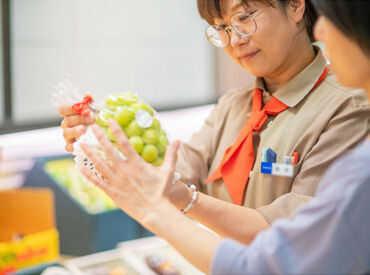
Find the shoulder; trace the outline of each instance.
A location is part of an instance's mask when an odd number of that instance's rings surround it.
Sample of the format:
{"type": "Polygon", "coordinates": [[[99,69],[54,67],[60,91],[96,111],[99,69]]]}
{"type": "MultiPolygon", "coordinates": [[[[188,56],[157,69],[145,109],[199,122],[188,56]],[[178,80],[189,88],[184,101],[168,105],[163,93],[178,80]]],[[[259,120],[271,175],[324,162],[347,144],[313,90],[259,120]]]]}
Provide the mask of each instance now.
{"type": "Polygon", "coordinates": [[[369,106],[365,92],[361,89],[354,89],[341,86],[337,80],[336,76],[330,70],[327,76],[323,82],[322,87],[329,96],[332,96],[335,101],[339,103],[342,102],[347,102],[352,107],[367,107],[369,106]]]}
{"type": "Polygon", "coordinates": [[[246,103],[249,99],[251,100],[253,96],[253,92],[254,90],[253,86],[251,87],[232,89],[228,91],[223,95],[220,98],[217,105],[228,108],[236,103],[240,103],[241,102],[246,103]]]}
{"type": "Polygon", "coordinates": [[[210,115],[207,120],[216,120],[220,122],[222,121],[232,113],[232,114],[236,113],[240,113],[247,105],[251,104],[252,99],[253,95],[253,88],[239,88],[230,90],[220,97],[215,107],[210,115]]]}

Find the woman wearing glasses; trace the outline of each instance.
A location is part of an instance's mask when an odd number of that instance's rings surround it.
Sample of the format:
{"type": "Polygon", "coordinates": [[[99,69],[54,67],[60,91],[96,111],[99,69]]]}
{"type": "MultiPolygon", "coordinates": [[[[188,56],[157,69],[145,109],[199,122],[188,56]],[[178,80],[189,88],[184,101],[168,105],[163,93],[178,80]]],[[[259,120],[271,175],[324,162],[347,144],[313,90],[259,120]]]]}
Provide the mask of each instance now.
{"type": "MultiPolygon", "coordinates": [[[[161,167],[156,168],[143,161],[131,146],[117,123],[110,121],[110,126],[123,153],[128,156],[128,161],[122,161],[110,142],[98,127],[93,128],[105,151],[114,164],[110,166],[87,146],[82,146],[97,168],[107,178],[104,182],[85,167],[81,171],[92,181],[110,195],[121,208],[148,228],[171,243],[180,253],[201,270],[215,274],[367,274],[370,270],[370,220],[367,215],[370,208],[370,134],[365,142],[335,162],[325,175],[319,186],[316,197],[298,212],[293,219],[286,219],[274,223],[271,228],[260,233],[248,247],[230,239],[222,240],[213,234],[199,227],[179,212],[168,200],[166,194],[171,188],[171,181],[176,161],[176,153],[179,146],[178,142],[173,143],[168,149],[165,161],[161,167]],[[137,169],[143,172],[137,174],[137,169]]],[[[323,15],[316,26],[315,35],[326,44],[328,55],[332,62],[332,68],[342,84],[351,87],[359,87],[365,90],[370,101],[370,49],[369,2],[352,0],[325,1],[321,0],[316,2],[323,15]]],[[[237,222],[241,227],[248,226],[253,221],[245,220],[241,214],[237,222]]],[[[353,116],[362,116],[359,111],[353,116]]],[[[342,91],[338,90],[338,98],[342,91]]]]}
{"type": "MultiPolygon", "coordinates": [[[[326,61],[320,49],[312,46],[312,26],[317,16],[310,1],[298,0],[285,1],[275,0],[246,1],[225,0],[198,0],[198,8],[202,17],[211,23],[206,32],[207,38],[214,46],[222,47],[235,62],[257,77],[255,84],[249,89],[231,91],[222,97],[200,131],[194,135],[189,143],[182,145],[179,152],[176,170],[182,174],[182,179],[165,193],[180,210],[209,227],[221,236],[227,236],[245,243],[251,242],[257,233],[269,227],[272,222],[280,218],[293,216],[298,207],[308,202],[314,194],[318,183],[329,164],[364,138],[369,128],[370,110],[363,91],[345,89],[337,83],[332,73],[328,71],[326,61]]],[[[72,149],[72,143],[85,129],[79,124],[91,124],[93,119],[83,121],[71,111],[70,106],[60,108],[61,114],[65,117],[63,124],[68,150],[72,149]]]]}
{"type": "MultiPolygon", "coordinates": [[[[193,184],[200,189],[199,197],[187,214],[203,223],[222,236],[228,236],[246,243],[250,242],[257,233],[279,218],[291,217],[300,205],[305,204],[314,194],[318,183],[324,172],[332,161],[363,139],[369,129],[370,109],[363,92],[340,87],[332,73],[326,70],[327,63],[320,49],[312,46],[313,37],[312,28],[317,15],[310,2],[302,0],[280,1],[232,1],[198,0],[198,8],[202,17],[211,24],[206,31],[207,38],[214,46],[222,47],[235,62],[257,77],[255,84],[249,89],[231,91],[222,97],[200,132],[194,134],[190,143],[182,145],[179,152],[176,170],[181,172],[183,182],[193,184]],[[275,163],[293,162],[293,175],[287,176],[261,173],[261,162],[269,162],[268,152],[272,150],[276,155],[275,163]],[[261,106],[266,108],[266,115],[260,113],[261,106]],[[235,203],[232,205],[215,199],[235,203]],[[240,208],[236,204],[247,208],[240,208]]],[[[173,190],[172,201],[181,209],[188,207],[193,191],[188,187],[188,193],[180,188],[186,187],[180,184],[178,188],[173,190]]]]}

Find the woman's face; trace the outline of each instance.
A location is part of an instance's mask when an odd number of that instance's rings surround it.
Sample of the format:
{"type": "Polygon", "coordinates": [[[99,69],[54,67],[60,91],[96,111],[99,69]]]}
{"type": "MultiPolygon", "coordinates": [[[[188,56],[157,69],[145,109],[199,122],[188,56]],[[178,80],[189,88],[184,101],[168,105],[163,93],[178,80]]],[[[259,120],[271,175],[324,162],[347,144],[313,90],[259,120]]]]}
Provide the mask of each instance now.
{"type": "Polygon", "coordinates": [[[326,56],[330,61],[330,69],[334,72],[337,77],[339,82],[344,86],[356,88],[360,87],[365,89],[369,87],[370,75],[370,57],[365,54],[355,41],[354,41],[349,38],[337,28],[325,17],[321,16],[315,25],[314,34],[316,39],[323,42],[325,45],[326,56]]]}
{"type": "Polygon", "coordinates": [[[297,52],[294,41],[299,31],[296,23],[279,7],[273,7],[268,5],[262,1],[248,1],[248,7],[243,7],[239,1],[235,0],[220,0],[221,4],[225,12],[223,19],[215,18],[214,23],[218,25],[229,26],[230,22],[230,18],[235,12],[244,11],[254,15],[258,14],[255,19],[257,24],[257,29],[256,33],[249,37],[242,37],[233,31],[229,34],[231,39],[229,46],[224,49],[236,63],[246,69],[255,76],[264,77],[272,76],[278,74],[289,61],[291,59],[292,53],[297,52]]]}

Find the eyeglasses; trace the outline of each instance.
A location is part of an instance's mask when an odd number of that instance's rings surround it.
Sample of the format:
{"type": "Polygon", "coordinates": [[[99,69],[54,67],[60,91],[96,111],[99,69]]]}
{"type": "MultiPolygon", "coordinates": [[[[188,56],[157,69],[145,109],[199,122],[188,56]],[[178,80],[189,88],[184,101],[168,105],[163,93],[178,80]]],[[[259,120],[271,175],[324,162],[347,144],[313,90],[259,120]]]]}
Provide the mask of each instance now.
{"type": "Polygon", "coordinates": [[[207,27],[206,31],[206,35],[207,39],[210,43],[216,47],[223,48],[227,47],[230,43],[231,38],[230,34],[233,30],[239,35],[243,37],[248,37],[256,33],[257,29],[257,24],[255,19],[261,12],[257,14],[252,14],[244,12],[237,12],[231,16],[230,21],[230,27],[225,27],[218,25],[211,25],[207,27]]]}

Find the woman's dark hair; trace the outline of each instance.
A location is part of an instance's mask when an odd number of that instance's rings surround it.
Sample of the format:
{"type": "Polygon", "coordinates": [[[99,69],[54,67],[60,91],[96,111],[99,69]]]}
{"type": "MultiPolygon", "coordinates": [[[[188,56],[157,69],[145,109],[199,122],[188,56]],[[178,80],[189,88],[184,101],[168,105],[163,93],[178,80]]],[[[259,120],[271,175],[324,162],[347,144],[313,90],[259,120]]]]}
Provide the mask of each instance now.
{"type": "MultiPolygon", "coordinates": [[[[197,0],[198,11],[199,11],[201,17],[206,20],[210,24],[214,24],[214,18],[222,18],[222,8],[220,2],[222,0],[197,0]]],[[[318,17],[318,15],[310,0],[305,0],[305,4],[306,6],[304,14],[304,20],[306,29],[310,39],[312,42],[315,41],[313,34],[313,27],[318,17]]],[[[271,6],[276,6],[277,3],[281,7],[285,7],[291,0],[259,0],[271,6]]],[[[241,0],[247,7],[250,0],[241,0]]]]}
{"type": "Polygon", "coordinates": [[[312,4],[317,8],[318,12],[328,19],[340,30],[348,37],[354,40],[363,50],[366,54],[370,56],[370,2],[366,0],[338,0],[334,1],[330,0],[314,0],[312,4]]]}

